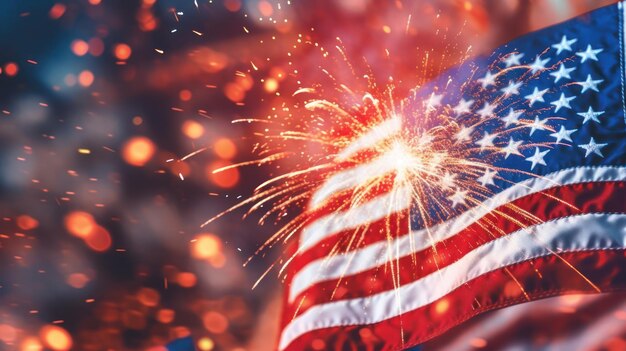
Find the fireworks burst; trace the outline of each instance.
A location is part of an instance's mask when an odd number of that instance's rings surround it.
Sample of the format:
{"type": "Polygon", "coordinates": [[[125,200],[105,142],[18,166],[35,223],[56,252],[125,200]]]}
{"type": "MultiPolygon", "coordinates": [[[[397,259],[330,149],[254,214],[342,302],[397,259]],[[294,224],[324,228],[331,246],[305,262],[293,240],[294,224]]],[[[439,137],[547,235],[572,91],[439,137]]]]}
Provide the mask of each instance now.
{"type": "MultiPolygon", "coordinates": [[[[521,154],[518,148],[509,146],[493,141],[497,135],[501,141],[516,131],[537,127],[533,121],[521,119],[509,128],[509,124],[495,129],[489,124],[498,118],[493,114],[474,114],[460,118],[464,106],[446,107],[442,113],[433,107],[441,102],[435,92],[424,98],[415,90],[410,98],[396,98],[394,83],[388,83],[381,89],[367,74],[369,92],[359,94],[335,80],[329,72],[324,70],[334,83],[333,92],[340,91],[339,99],[324,98],[325,87],[299,89],[292,95],[309,97],[298,110],[300,116],[311,114],[310,119],[286,120],[279,121],[244,119],[235,122],[262,122],[264,126],[280,124],[279,133],[265,127],[256,149],[260,158],[215,170],[219,172],[235,167],[281,163],[280,171],[291,160],[293,168],[281,172],[257,186],[252,196],[207,221],[205,225],[231,211],[248,206],[248,213],[262,210],[261,225],[270,218],[284,219],[293,211],[299,214],[290,217],[259,249],[258,253],[279,243],[285,243],[301,232],[298,251],[281,261],[281,274],[296,256],[321,240],[302,231],[325,212],[344,212],[347,218],[363,216],[386,220],[382,235],[388,244],[387,258],[392,271],[397,271],[396,261],[401,258],[395,237],[421,229],[426,231],[422,239],[409,234],[411,250],[416,246],[415,241],[428,242],[437,256],[436,239],[430,229],[471,207],[482,208],[484,217],[477,222],[484,231],[495,237],[501,236],[500,230],[490,221],[497,216],[504,217],[522,228],[542,222],[534,215],[509,203],[503,211],[493,207],[485,201],[498,192],[497,181],[508,182],[501,174],[512,172],[537,177],[530,172],[494,166],[496,159],[521,154]],[[491,134],[481,131],[489,126],[491,134]],[[483,138],[476,141],[476,136],[484,134],[483,138]],[[383,197],[384,201],[372,202],[383,197]]],[[[369,239],[368,226],[355,223],[325,223],[340,228],[357,227],[347,237],[335,242],[329,256],[348,253],[369,239]]],[[[475,96],[478,102],[490,103],[480,96],[475,96]]],[[[537,145],[527,144],[522,147],[531,148],[537,145]]],[[[541,125],[546,130],[553,130],[547,125],[541,125]]]]}

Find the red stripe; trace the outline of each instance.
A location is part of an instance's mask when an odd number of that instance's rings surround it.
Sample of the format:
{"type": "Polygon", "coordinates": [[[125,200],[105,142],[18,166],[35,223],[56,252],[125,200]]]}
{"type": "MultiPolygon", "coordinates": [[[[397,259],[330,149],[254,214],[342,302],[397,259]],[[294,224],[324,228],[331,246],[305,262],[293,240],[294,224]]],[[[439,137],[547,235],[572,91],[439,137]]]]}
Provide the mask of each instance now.
{"type": "MultiPolygon", "coordinates": [[[[393,213],[387,218],[370,223],[365,234],[363,232],[364,227],[337,232],[322,240],[309,249],[297,255],[290,264],[290,271],[297,271],[310,261],[333,254],[341,253],[363,247],[375,242],[387,239],[387,234],[394,238],[408,233],[409,223],[408,218],[409,210],[398,213],[393,213]],[[353,240],[354,235],[359,235],[358,240],[353,240]]],[[[332,213],[342,212],[388,193],[393,187],[395,176],[391,174],[383,177],[375,185],[359,194],[360,199],[358,203],[352,204],[354,200],[354,189],[343,191],[333,196],[322,206],[309,212],[305,227],[317,220],[332,213]]]]}
{"type": "Polygon", "coordinates": [[[616,323],[616,311],[625,309],[626,292],[608,292],[603,294],[571,295],[573,299],[554,297],[535,301],[508,308],[504,311],[495,311],[484,313],[469,320],[422,344],[424,350],[450,350],[479,351],[470,345],[477,338],[485,339],[488,347],[483,350],[523,350],[544,349],[548,346],[555,350],[564,350],[566,345],[576,343],[576,350],[623,350],[624,346],[611,348],[609,339],[626,335],[626,323],[616,323]],[[579,331],[585,330],[585,337],[579,338],[579,331]],[[607,329],[606,321],[612,323],[607,329]]]}
{"type": "MultiPolygon", "coordinates": [[[[565,186],[526,196],[501,207],[472,224],[458,234],[436,244],[434,248],[430,248],[402,258],[393,263],[395,267],[401,267],[396,272],[400,286],[412,282],[456,261],[474,249],[493,240],[538,222],[520,218],[519,212],[523,210],[533,214],[542,222],[566,216],[596,212],[613,212],[626,213],[626,182],[603,182],[601,183],[585,183],[565,186]]],[[[335,300],[356,298],[394,289],[394,280],[389,267],[380,266],[357,274],[347,276],[339,280],[335,279],[321,282],[310,287],[297,297],[293,305],[288,308],[293,315],[300,314],[315,305],[335,300]]],[[[355,266],[359,262],[353,262],[355,266]]]]}
{"type": "MultiPolygon", "coordinates": [[[[298,271],[304,267],[308,262],[334,254],[347,252],[368,246],[376,242],[387,240],[389,237],[394,238],[404,235],[408,233],[408,216],[409,210],[401,213],[396,213],[390,214],[389,219],[384,219],[371,223],[367,235],[361,235],[362,229],[350,230],[339,232],[322,240],[313,247],[304,252],[299,254],[290,264],[290,270],[294,272],[298,271]],[[358,235],[358,240],[352,240],[354,235],[358,235]],[[385,228],[390,223],[391,227],[385,228]]],[[[312,212],[310,219],[306,222],[311,223],[329,213],[339,211],[344,211],[348,209],[348,205],[352,199],[353,195],[352,189],[338,194],[323,207],[312,212]]],[[[393,180],[393,175],[390,175],[376,187],[370,190],[366,200],[370,200],[375,197],[381,195],[392,188],[393,180]]],[[[534,205],[538,210],[542,210],[547,204],[538,203],[534,205]]],[[[547,194],[554,193],[554,189],[548,189],[538,194],[547,194]]],[[[488,223],[486,215],[484,223],[488,223]]],[[[515,203],[519,202],[519,199],[513,202],[515,203]]],[[[529,211],[534,214],[537,212],[529,211]]]]}
{"type": "Polygon", "coordinates": [[[298,271],[311,261],[329,256],[333,254],[344,253],[390,238],[395,238],[407,234],[409,230],[409,211],[407,210],[400,213],[392,213],[386,218],[373,222],[366,226],[352,230],[342,231],[322,240],[310,249],[298,255],[290,264],[290,270],[294,272],[298,271]]]}
{"type": "Polygon", "coordinates": [[[388,193],[393,187],[394,179],[395,175],[391,174],[382,177],[372,186],[365,189],[360,189],[358,194],[360,199],[357,203],[353,203],[355,200],[355,189],[353,188],[339,191],[326,199],[319,207],[311,209],[308,211],[310,215],[308,220],[309,224],[313,221],[332,213],[340,211],[344,211],[353,206],[360,205],[381,195],[388,193]]]}
{"type": "MultiPolygon", "coordinates": [[[[283,279],[285,286],[289,285],[293,276],[294,268],[299,267],[300,268],[307,263],[315,259],[327,256],[339,241],[336,247],[350,247],[346,243],[349,236],[347,233],[354,231],[346,231],[337,233],[321,241],[309,250],[299,254],[289,263],[289,267],[283,279]]],[[[322,206],[313,210],[308,210],[305,222],[309,224],[318,219],[331,213],[348,210],[354,198],[354,189],[351,189],[339,192],[330,197],[322,206]]],[[[364,193],[360,193],[361,199],[359,204],[373,199],[387,193],[392,189],[395,176],[391,174],[380,178],[376,186],[371,187],[364,193]]],[[[284,251],[283,256],[287,259],[295,256],[298,248],[299,235],[297,240],[291,242],[284,251]]],[[[282,312],[281,330],[293,316],[292,311],[285,307],[282,312]]],[[[401,226],[397,224],[397,227],[408,228],[408,212],[407,210],[401,226]]],[[[362,246],[365,243],[374,242],[367,237],[361,243],[355,243],[354,248],[362,246]]],[[[382,220],[371,224],[369,232],[374,231],[374,227],[386,221],[382,220]]],[[[283,306],[289,306],[288,294],[284,294],[283,299],[283,306]]],[[[398,223],[395,219],[393,223],[388,222],[395,227],[389,232],[397,232],[399,229],[394,226],[398,223]]],[[[361,153],[367,155],[369,151],[361,153]]],[[[389,217],[394,220],[395,216],[389,217]]],[[[361,157],[360,154],[354,157],[361,157]]],[[[406,228],[402,233],[406,233],[406,228]]]]}
{"type": "Polygon", "coordinates": [[[472,317],[486,311],[528,301],[527,297],[532,300],[570,293],[590,293],[597,292],[580,275],[562,260],[569,262],[604,291],[626,290],[626,250],[597,250],[563,254],[559,258],[552,255],[523,262],[487,273],[463,285],[436,302],[378,323],[367,325],[354,325],[319,329],[300,336],[290,344],[286,351],[319,350],[367,350],[396,351],[419,344],[438,335],[472,317]],[[404,333],[404,344],[401,342],[400,330],[404,333]]]}

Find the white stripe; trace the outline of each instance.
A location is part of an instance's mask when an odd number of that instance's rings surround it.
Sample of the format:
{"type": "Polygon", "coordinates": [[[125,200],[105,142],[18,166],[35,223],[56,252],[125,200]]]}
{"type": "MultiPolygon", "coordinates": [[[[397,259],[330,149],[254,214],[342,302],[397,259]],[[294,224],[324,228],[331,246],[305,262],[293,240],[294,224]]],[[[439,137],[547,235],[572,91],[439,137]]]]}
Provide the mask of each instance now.
{"type": "Polygon", "coordinates": [[[411,203],[411,198],[410,193],[407,189],[401,188],[396,191],[391,192],[377,197],[361,205],[353,207],[345,211],[329,214],[317,220],[303,230],[301,234],[299,249],[301,252],[313,246],[325,238],[345,230],[354,229],[380,219],[384,218],[390,213],[398,212],[409,208],[411,203]]]}
{"type": "MultiPolygon", "coordinates": [[[[365,164],[343,171],[332,176],[316,191],[311,200],[311,207],[319,206],[322,202],[335,193],[339,191],[355,187],[363,183],[364,178],[372,178],[390,173],[394,168],[394,162],[390,162],[390,155],[385,155],[367,164],[365,164]]],[[[369,131],[358,138],[336,156],[336,160],[344,160],[361,150],[372,147],[377,143],[398,133],[401,129],[401,119],[397,116],[395,116],[368,130],[369,131]]]]}
{"type": "Polygon", "coordinates": [[[395,258],[403,257],[431,246],[436,242],[447,239],[457,234],[465,228],[496,208],[519,198],[557,186],[586,182],[619,181],[626,180],[626,167],[617,167],[605,166],[603,167],[585,167],[568,169],[546,175],[540,178],[532,178],[517,184],[497,194],[478,207],[473,208],[459,216],[427,229],[416,230],[409,234],[395,239],[391,242],[378,242],[362,248],[346,253],[334,255],[313,261],[302,268],[294,277],[288,293],[291,300],[312,285],[326,280],[335,279],[368,270],[384,264],[387,260],[386,251],[391,244],[395,258]]]}
{"type": "Polygon", "coordinates": [[[368,179],[372,179],[377,177],[381,177],[391,173],[396,169],[397,164],[394,160],[395,155],[387,153],[368,163],[362,164],[358,166],[341,171],[329,177],[326,181],[313,195],[311,199],[310,207],[314,208],[320,205],[330,197],[340,191],[356,187],[365,183],[368,179]]]}
{"type": "Polygon", "coordinates": [[[299,336],[320,328],[377,323],[434,302],[471,280],[486,273],[533,258],[549,255],[552,251],[565,252],[594,249],[598,250],[624,248],[626,236],[626,214],[585,214],[562,218],[517,231],[508,236],[494,240],[472,251],[454,263],[411,283],[402,286],[397,289],[383,292],[367,297],[337,301],[315,306],[306,311],[288,324],[281,335],[279,349],[284,349],[299,336]],[[402,310],[397,310],[400,301],[402,310]]]}
{"type": "Polygon", "coordinates": [[[362,135],[354,141],[347,147],[338,154],[337,159],[344,160],[359,151],[373,146],[377,143],[401,131],[402,122],[401,124],[401,118],[397,116],[393,116],[393,117],[372,128],[366,133],[362,135]]]}

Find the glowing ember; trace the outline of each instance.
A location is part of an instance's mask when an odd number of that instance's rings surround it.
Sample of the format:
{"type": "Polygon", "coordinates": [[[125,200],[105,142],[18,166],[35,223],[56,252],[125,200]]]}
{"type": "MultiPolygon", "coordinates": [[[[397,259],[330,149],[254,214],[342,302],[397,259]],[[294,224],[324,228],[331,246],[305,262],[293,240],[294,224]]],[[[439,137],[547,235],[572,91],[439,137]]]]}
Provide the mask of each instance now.
{"type": "Polygon", "coordinates": [[[114,46],[114,53],[115,57],[119,60],[128,60],[132,54],[132,50],[130,46],[124,43],[120,43],[114,46]]]}
{"type": "Polygon", "coordinates": [[[183,134],[184,134],[191,139],[197,139],[203,136],[204,134],[204,127],[199,123],[195,121],[191,120],[188,120],[183,123],[181,130],[182,128],[183,134]]]}
{"type": "Polygon", "coordinates": [[[22,342],[20,346],[20,351],[39,351],[43,350],[43,346],[40,341],[36,338],[32,337],[28,337],[30,338],[25,338],[22,342]]]}
{"type": "Polygon", "coordinates": [[[58,351],[65,351],[71,349],[73,342],[71,337],[69,333],[64,329],[58,326],[54,325],[47,325],[42,328],[40,332],[41,338],[44,342],[47,347],[53,350],[58,351]]]}
{"type": "Polygon", "coordinates": [[[214,151],[217,156],[223,159],[227,159],[227,160],[231,159],[235,157],[237,152],[237,148],[234,142],[227,138],[219,138],[214,144],[214,151]]]}
{"type": "Polygon", "coordinates": [[[155,152],[156,148],[153,142],[149,139],[145,137],[133,137],[127,141],[122,150],[122,155],[125,161],[131,165],[136,166],[143,166],[151,159],[155,152]]]}
{"type": "Polygon", "coordinates": [[[191,253],[192,257],[203,260],[207,259],[211,259],[221,254],[222,248],[222,244],[220,239],[216,236],[212,234],[200,234],[196,237],[192,243],[191,248],[191,253]]]}
{"type": "Polygon", "coordinates": [[[92,215],[88,213],[80,211],[76,211],[68,214],[65,218],[65,227],[71,234],[76,236],[80,238],[85,238],[89,236],[95,229],[97,225],[92,215]]]}
{"type": "Polygon", "coordinates": [[[221,170],[225,167],[228,167],[232,165],[230,162],[224,161],[215,161],[207,166],[206,171],[207,175],[211,182],[218,186],[222,188],[231,188],[235,186],[239,181],[240,177],[240,173],[238,169],[234,168],[229,168],[225,170],[221,170]]]}

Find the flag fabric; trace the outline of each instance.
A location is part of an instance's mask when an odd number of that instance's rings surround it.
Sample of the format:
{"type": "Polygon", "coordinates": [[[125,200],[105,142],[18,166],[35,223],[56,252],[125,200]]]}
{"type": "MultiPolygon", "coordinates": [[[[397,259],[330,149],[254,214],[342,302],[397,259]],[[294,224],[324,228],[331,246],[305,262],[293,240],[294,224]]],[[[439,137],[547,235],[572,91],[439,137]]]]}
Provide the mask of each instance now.
{"type": "MultiPolygon", "coordinates": [[[[485,170],[475,181],[494,194],[477,207],[465,202],[462,190],[451,188],[447,204],[452,212],[438,224],[426,228],[415,218],[413,204],[390,199],[385,193],[348,212],[331,211],[320,215],[303,229],[287,280],[283,326],[278,345],[279,350],[403,350],[418,345],[483,312],[533,300],[572,293],[598,293],[626,288],[626,133],[624,95],[624,6],[619,3],[519,38],[495,50],[492,55],[468,61],[421,88],[409,99],[408,108],[451,115],[461,128],[454,138],[471,140],[476,146],[478,158],[483,149],[495,150],[501,157],[487,158],[496,169],[514,169],[518,172],[485,170]],[[358,243],[351,243],[347,252],[331,252],[347,233],[358,230],[363,231],[358,243]],[[398,272],[393,272],[387,263],[388,238],[379,234],[389,223],[398,272]],[[520,223],[511,207],[532,213],[538,222],[520,223]],[[391,207],[397,221],[383,220],[391,207]],[[411,231],[402,229],[409,220],[411,231]],[[474,127],[481,123],[480,133],[474,127]],[[507,133],[496,132],[506,127],[507,133]]],[[[349,192],[350,179],[381,170],[376,160],[332,176],[313,197],[312,202],[349,192]]],[[[403,128],[392,119],[380,126],[383,137],[403,128]]]]}
{"type": "Polygon", "coordinates": [[[613,292],[604,294],[566,295],[539,300],[485,313],[454,328],[443,335],[423,344],[423,350],[439,350],[472,351],[479,349],[505,351],[548,350],[586,351],[598,350],[619,351],[626,350],[626,292],[613,292]]]}

